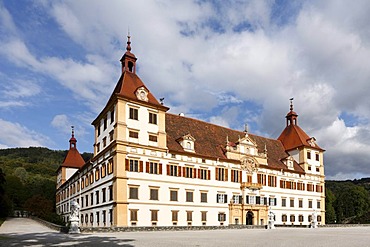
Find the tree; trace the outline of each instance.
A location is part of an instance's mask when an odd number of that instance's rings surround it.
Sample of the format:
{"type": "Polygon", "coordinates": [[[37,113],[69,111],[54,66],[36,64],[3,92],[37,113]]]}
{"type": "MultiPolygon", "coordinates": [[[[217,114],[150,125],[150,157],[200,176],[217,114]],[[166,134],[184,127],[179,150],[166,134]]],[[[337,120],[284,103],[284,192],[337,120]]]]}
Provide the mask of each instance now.
{"type": "Polygon", "coordinates": [[[326,223],[330,224],[331,223],[336,223],[336,217],[335,210],[333,204],[335,203],[335,199],[336,199],[332,191],[328,188],[327,187],[325,192],[326,194],[325,204],[326,210],[325,217],[326,219],[326,223]]]}

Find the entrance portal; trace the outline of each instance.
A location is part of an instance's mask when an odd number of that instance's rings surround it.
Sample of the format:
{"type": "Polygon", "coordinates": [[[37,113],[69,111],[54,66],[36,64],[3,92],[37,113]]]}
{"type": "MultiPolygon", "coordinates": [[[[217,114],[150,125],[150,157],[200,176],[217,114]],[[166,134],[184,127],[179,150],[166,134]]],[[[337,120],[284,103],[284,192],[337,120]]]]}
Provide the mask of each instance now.
{"type": "Polygon", "coordinates": [[[254,215],[252,211],[248,211],[246,217],[246,225],[253,225],[253,221],[254,215]]]}

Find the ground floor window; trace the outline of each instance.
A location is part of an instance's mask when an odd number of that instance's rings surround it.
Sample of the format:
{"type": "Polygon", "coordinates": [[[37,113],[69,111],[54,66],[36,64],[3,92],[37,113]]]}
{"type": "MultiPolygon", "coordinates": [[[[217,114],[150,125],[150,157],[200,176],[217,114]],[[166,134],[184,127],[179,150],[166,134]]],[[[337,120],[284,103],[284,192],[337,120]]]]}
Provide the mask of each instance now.
{"type": "Polygon", "coordinates": [[[218,221],[222,222],[226,221],[226,214],[222,212],[223,213],[218,213],[218,221]]]}

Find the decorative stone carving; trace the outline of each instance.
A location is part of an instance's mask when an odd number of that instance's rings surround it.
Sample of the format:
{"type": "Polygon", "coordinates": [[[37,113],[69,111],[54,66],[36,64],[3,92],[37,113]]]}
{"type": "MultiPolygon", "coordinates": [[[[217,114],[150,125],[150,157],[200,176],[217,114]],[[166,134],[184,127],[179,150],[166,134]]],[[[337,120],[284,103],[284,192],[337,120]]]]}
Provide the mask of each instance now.
{"type": "Polygon", "coordinates": [[[247,173],[251,173],[258,170],[258,164],[256,160],[250,157],[243,157],[241,160],[241,169],[246,171],[247,173]]]}
{"type": "Polygon", "coordinates": [[[70,221],[69,233],[73,234],[80,233],[79,226],[79,212],[80,208],[79,204],[76,201],[72,201],[70,205],[70,212],[69,223],[70,221]]]}
{"type": "Polygon", "coordinates": [[[136,97],[140,100],[148,102],[148,91],[144,88],[146,87],[141,87],[137,89],[136,93],[136,97]]]}

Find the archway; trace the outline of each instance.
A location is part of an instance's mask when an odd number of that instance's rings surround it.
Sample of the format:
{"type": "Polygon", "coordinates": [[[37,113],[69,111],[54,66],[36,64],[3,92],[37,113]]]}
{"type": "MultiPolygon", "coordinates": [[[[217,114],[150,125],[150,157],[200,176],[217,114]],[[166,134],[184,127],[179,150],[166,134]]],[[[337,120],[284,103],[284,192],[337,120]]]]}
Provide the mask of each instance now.
{"type": "Polygon", "coordinates": [[[246,225],[253,225],[253,221],[254,215],[252,211],[248,211],[246,217],[246,225]]]}

